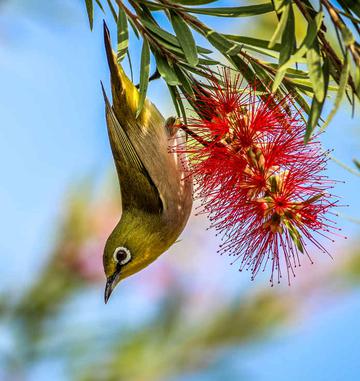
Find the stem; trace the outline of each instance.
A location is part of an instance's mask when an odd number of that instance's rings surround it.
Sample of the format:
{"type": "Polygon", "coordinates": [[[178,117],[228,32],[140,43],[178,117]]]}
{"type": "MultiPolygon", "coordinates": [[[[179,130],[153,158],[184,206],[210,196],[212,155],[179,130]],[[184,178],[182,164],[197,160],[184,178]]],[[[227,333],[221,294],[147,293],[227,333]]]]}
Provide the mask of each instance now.
{"type": "MultiPolygon", "coordinates": [[[[340,74],[342,70],[342,62],[327,40],[323,32],[320,30],[318,33],[319,38],[322,43],[322,48],[325,52],[325,54],[329,57],[336,69],[337,78],[334,77],[338,84],[340,79],[340,74]]],[[[309,22],[313,19],[304,5],[302,0],[293,0],[297,6],[300,11],[308,22],[309,22]]],[[[349,79],[349,84],[353,92],[356,93],[356,87],[352,78],[350,74],[349,79]]],[[[328,0],[320,0],[323,2],[328,0]]]]}
{"type": "Polygon", "coordinates": [[[211,144],[210,143],[206,141],[199,136],[186,126],[187,125],[181,124],[180,127],[183,131],[194,139],[205,147],[207,147],[211,144]]]}
{"type": "MultiPolygon", "coordinates": [[[[326,8],[332,20],[335,27],[336,28],[340,30],[341,30],[347,27],[346,26],[342,18],[335,8],[330,4],[328,0],[321,0],[322,3],[326,8]]],[[[360,66],[360,53],[357,46],[356,46],[354,41],[347,46],[350,51],[357,66],[360,66]]]]}
{"type": "Polygon", "coordinates": [[[360,176],[360,172],[359,172],[352,168],[347,165],[339,160],[332,156],[330,156],[331,160],[349,172],[354,175],[359,176],[360,176]]]}

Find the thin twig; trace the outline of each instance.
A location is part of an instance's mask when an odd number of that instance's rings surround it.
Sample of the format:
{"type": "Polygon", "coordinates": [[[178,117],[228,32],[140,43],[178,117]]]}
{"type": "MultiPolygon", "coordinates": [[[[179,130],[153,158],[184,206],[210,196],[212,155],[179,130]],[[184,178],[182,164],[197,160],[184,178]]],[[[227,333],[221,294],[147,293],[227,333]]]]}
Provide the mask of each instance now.
{"type": "MultiPolygon", "coordinates": [[[[339,29],[340,30],[346,28],[346,26],[342,18],[335,8],[330,4],[328,0],[321,0],[322,3],[326,8],[334,24],[335,28],[339,29]]],[[[348,48],[350,51],[357,66],[360,66],[360,54],[358,46],[356,46],[356,42],[355,41],[348,44],[348,48]]]]}
{"type": "MultiPolygon", "coordinates": [[[[340,78],[340,74],[342,71],[343,64],[339,57],[329,43],[324,33],[320,30],[318,33],[319,38],[322,44],[322,48],[327,56],[329,57],[332,63],[335,67],[337,76],[333,78],[339,83],[340,78]]],[[[300,11],[308,22],[309,22],[313,19],[304,5],[302,0],[294,0],[295,3],[300,11]]],[[[350,74],[349,79],[349,84],[353,92],[356,93],[356,86],[350,74]]]]}
{"type": "Polygon", "coordinates": [[[330,156],[331,160],[333,161],[340,166],[352,174],[360,177],[360,172],[350,167],[344,163],[337,159],[332,156],[330,156]]]}

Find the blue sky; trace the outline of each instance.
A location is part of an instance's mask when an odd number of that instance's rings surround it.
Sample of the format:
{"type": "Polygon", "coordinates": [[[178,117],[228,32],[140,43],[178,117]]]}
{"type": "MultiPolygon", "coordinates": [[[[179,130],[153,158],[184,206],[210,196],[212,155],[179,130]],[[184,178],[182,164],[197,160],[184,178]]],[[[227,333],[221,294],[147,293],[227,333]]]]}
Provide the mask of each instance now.
{"type": "MultiPolygon", "coordinates": [[[[1,126],[0,131],[0,208],[1,212],[0,227],[1,233],[0,250],[2,261],[0,272],[3,286],[8,286],[16,274],[19,290],[35,272],[53,238],[53,221],[61,212],[62,203],[69,186],[87,173],[101,174],[109,167],[111,160],[105,128],[103,102],[99,82],[109,80],[104,56],[100,18],[96,20],[94,33],[90,33],[82,3],[71,1],[55,1],[40,12],[36,5],[43,6],[44,2],[34,1],[34,9],[19,0],[3,6],[0,16],[0,69],[2,84],[0,95],[1,126]]],[[[359,380],[360,367],[357,357],[360,339],[358,320],[360,309],[359,294],[354,294],[321,312],[321,307],[310,320],[303,321],[265,346],[257,346],[239,354],[243,358],[241,365],[257,380],[267,380],[274,377],[278,380],[359,380]]],[[[334,119],[323,139],[325,147],[335,149],[334,156],[350,165],[353,157],[360,158],[359,113],[351,120],[349,108],[345,106],[334,119]]],[[[360,219],[360,178],[351,175],[332,162],[329,167],[330,176],[346,182],[338,185],[336,191],[350,207],[343,213],[360,219]]],[[[173,112],[164,85],[158,82],[151,84],[149,95],[167,117],[173,112]]],[[[340,224],[350,238],[358,237],[359,226],[342,219],[340,224]]],[[[227,29],[235,24],[226,22],[227,29]]],[[[231,367],[236,367],[236,362],[231,362],[231,367]]],[[[229,1],[221,3],[235,4],[229,1]]]]}

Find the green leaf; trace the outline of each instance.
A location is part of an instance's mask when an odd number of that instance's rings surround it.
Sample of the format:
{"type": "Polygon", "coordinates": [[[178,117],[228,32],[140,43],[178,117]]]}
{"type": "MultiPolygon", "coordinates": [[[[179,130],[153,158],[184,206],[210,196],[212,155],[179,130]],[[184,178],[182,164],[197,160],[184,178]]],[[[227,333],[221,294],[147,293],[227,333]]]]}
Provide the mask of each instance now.
{"type": "Polygon", "coordinates": [[[286,27],[290,9],[291,4],[286,4],[281,14],[281,18],[269,43],[268,46],[269,50],[275,46],[276,42],[283,34],[285,27],[286,27]]]}
{"type": "Polygon", "coordinates": [[[213,30],[209,29],[210,30],[206,31],[205,36],[212,45],[222,53],[231,56],[237,55],[241,50],[242,46],[229,40],[223,35],[213,30]]]}
{"type": "Polygon", "coordinates": [[[324,99],[325,95],[325,85],[323,73],[322,69],[322,65],[318,40],[316,38],[311,48],[306,52],[307,59],[307,63],[309,71],[309,75],[316,99],[320,102],[324,99]]]}
{"type": "Polygon", "coordinates": [[[168,85],[168,87],[173,103],[174,106],[178,117],[181,117],[181,113],[178,102],[178,94],[175,86],[172,86],[168,85]]]}
{"type": "MultiPolygon", "coordinates": [[[[244,77],[249,83],[253,83],[255,76],[254,72],[251,70],[251,66],[238,55],[236,56],[229,57],[230,60],[233,64],[241,73],[244,77]]],[[[258,90],[262,90],[261,82],[258,87],[258,90]]]]}
{"type": "Polygon", "coordinates": [[[298,58],[299,59],[304,56],[308,49],[312,46],[314,41],[317,36],[317,34],[320,29],[322,22],[324,16],[322,12],[319,12],[315,17],[309,24],[308,26],[306,35],[298,50],[293,54],[289,60],[282,65],[280,69],[283,70],[298,62],[298,58]]]}
{"type": "Polygon", "coordinates": [[[111,0],[107,0],[107,3],[114,19],[116,22],[117,20],[117,14],[115,9],[113,5],[111,0]]]}
{"type": "Polygon", "coordinates": [[[191,31],[187,24],[181,16],[175,12],[171,11],[170,14],[171,22],[175,32],[178,40],[184,52],[186,58],[189,64],[195,66],[199,63],[197,48],[191,31]]]}
{"type": "Polygon", "coordinates": [[[341,34],[344,42],[345,46],[349,46],[355,42],[355,39],[352,33],[348,27],[344,24],[341,24],[340,29],[341,34]]]}
{"type": "Polygon", "coordinates": [[[103,13],[105,13],[105,11],[100,1],[101,0],[95,0],[96,3],[103,13]]]}
{"type": "Polygon", "coordinates": [[[292,78],[307,79],[308,77],[308,73],[305,71],[293,68],[289,68],[287,71],[287,77],[292,78]]]}
{"type": "Polygon", "coordinates": [[[360,98],[360,68],[358,65],[355,70],[355,91],[359,98],[360,98]]]}
{"type": "Polygon", "coordinates": [[[119,63],[125,58],[128,49],[129,41],[128,27],[126,14],[125,13],[123,9],[119,7],[119,11],[117,19],[117,39],[118,43],[117,50],[117,59],[119,63]]]}
{"type": "Polygon", "coordinates": [[[208,4],[218,1],[216,0],[174,0],[173,2],[177,4],[188,5],[199,5],[208,4]]]}
{"type": "Polygon", "coordinates": [[[140,82],[139,89],[140,95],[138,107],[136,115],[136,119],[139,116],[143,108],[146,97],[147,90],[149,81],[150,63],[150,50],[148,42],[144,37],[141,56],[140,73],[140,82]]]}
{"type": "Polygon", "coordinates": [[[315,95],[313,98],[311,108],[308,118],[304,142],[307,143],[316,127],[320,119],[324,104],[328,87],[329,81],[329,74],[330,76],[329,67],[329,62],[328,58],[326,58],[323,65],[322,69],[324,84],[324,94],[322,99],[320,101],[315,95]]]}
{"type": "Polygon", "coordinates": [[[270,50],[268,49],[264,49],[252,46],[252,45],[243,44],[242,46],[244,52],[250,51],[258,53],[265,56],[274,58],[278,60],[279,56],[279,54],[278,53],[274,53],[270,50]]]}
{"type": "Polygon", "coordinates": [[[201,58],[200,57],[199,62],[202,65],[209,66],[214,65],[218,65],[219,63],[219,61],[208,59],[204,58],[206,59],[201,58]]]}
{"type": "Polygon", "coordinates": [[[187,124],[187,117],[185,108],[182,100],[181,99],[179,92],[178,93],[177,88],[175,88],[178,100],[178,102],[181,113],[182,118],[185,124],[187,124]]]}
{"type": "MultiPolygon", "coordinates": [[[[281,65],[285,62],[289,60],[289,59],[293,53],[295,44],[296,44],[295,37],[295,19],[292,4],[290,4],[284,9],[288,9],[288,14],[286,20],[286,24],[284,30],[282,34],[280,54],[279,61],[279,65],[281,65]]],[[[282,70],[278,69],[278,71],[275,77],[272,89],[273,93],[276,91],[285,75],[286,70],[282,70]]]]}
{"type": "Polygon", "coordinates": [[[271,12],[274,10],[273,6],[271,2],[260,4],[247,6],[231,7],[225,7],[203,8],[184,8],[187,12],[192,13],[208,15],[220,17],[243,17],[254,16],[263,14],[271,12]]]}
{"type": "Polygon", "coordinates": [[[176,86],[180,83],[173,68],[169,65],[168,61],[161,55],[157,52],[153,51],[155,57],[158,70],[161,76],[164,78],[168,85],[172,86],[176,86]]]}
{"type": "Polygon", "coordinates": [[[309,140],[314,130],[315,129],[320,118],[323,106],[323,102],[318,101],[316,97],[314,96],[312,100],[310,113],[308,119],[305,136],[304,142],[307,143],[309,140]]]}
{"type": "MultiPolygon", "coordinates": [[[[271,2],[266,3],[248,6],[232,7],[222,7],[204,8],[200,8],[182,7],[181,10],[190,13],[200,14],[213,16],[220,17],[245,17],[259,15],[271,12],[274,10],[273,6],[271,2]]],[[[170,3],[155,3],[144,0],[141,0],[141,3],[146,4],[151,10],[170,9],[177,10],[176,6],[170,3]]]]}
{"type": "MultiPolygon", "coordinates": [[[[159,37],[160,37],[167,42],[175,46],[176,47],[180,47],[180,44],[177,38],[177,37],[161,28],[159,26],[148,20],[142,19],[142,24],[148,29],[159,37]]],[[[199,53],[209,54],[213,52],[212,51],[208,49],[198,46],[196,47],[199,53]]]]}
{"type": "Polygon", "coordinates": [[[273,4],[274,4],[274,8],[277,13],[281,13],[283,7],[287,5],[286,3],[288,3],[288,0],[272,0],[273,4]]]}
{"type": "Polygon", "coordinates": [[[345,94],[348,81],[350,72],[350,66],[349,53],[347,52],[340,77],[339,86],[339,88],[335,99],[333,108],[328,116],[327,120],[325,122],[322,127],[322,130],[326,129],[326,128],[329,124],[340,106],[342,100],[345,94]]]}
{"type": "Polygon", "coordinates": [[[192,86],[186,74],[181,68],[176,65],[174,65],[174,69],[178,78],[179,78],[181,85],[182,86],[186,94],[190,96],[190,97],[194,97],[194,94],[192,86]]]}
{"type": "MultiPolygon", "coordinates": [[[[344,4],[352,10],[360,19],[360,5],[358,1],[356,0],[342,0],[338,2],[340,3],[346,3],[344,4]]],[[[342,4],[343,8],[345,6],[342,4]]]]}
{"type": "Polygon", "coordinates": [[[93,27],[93,15],[94,17],[93,1],[91,0],[85,0],[86,7],[89,21],[90,28],[92,31],[93,27]]]}
{"type": "Polygon", "coordinates": [[[176,46],[180,46],[178,41],[176,37],[172,34],[159,27],[159,26],[149,20],[143,19],[141,21],[144,26],[151,31],[168,42],[176,46]]]}
{"type": "Polygon", "coordinates": [[[168,85],[169,91],[178,116],[180,118],[182,117],[185,124],[187,124],[187,120],[186,111],[177,88],[176,86],[172,86],[168,85]]]}
{"type": "Polygon", "coordinates": [[[259,48],[271,50],[279,52],[282,44],[275,44],[273,47],[269,48],[269,41],[261,39],[245,36],[227,34],[223,34],[223,36],[230,40],[240,43],[242,43],[250,46],[254,46],[259,48]]]}
{"type": "Polygon", "coordinates": [[[131,19],[128,20],[133,31],[137,38],[139,39],[140,37],[139,33],[135,24],[134,25],[134,21],[131,19]]]}
{"type": "MultiPolygon", "coordinates": [[[[274,79],[273,91],[275,91],[280,84],[287,70],[291,65],[296,63],[307,51],[313,44],[322,23],[323,17],[323,13],[319,12],[314,19],[310,21],[308,27],[306,35],[298,50],[287,59],[286,62],[280,62],[280,66],[277,73],[275,80],[274,79]]],[[[283,33],[286,35],[286,32],[283,33]]]]}
{"type": "Polygon", "coordinates": [[[126,53],[129,64],[130,71],[131,75],[131,81],[134,82],[133,68],[132,63],[131,56],[128,50],[127,51],[126,53]]]}
{"type": "Polygon", "coordinates": [[[294,225],[287,221],[285,221],[284,224],[285,224],[287,228],[289,233],[292,240],[295,244],[298,250],[302,253],[304,253],[304,249],[302,244],[301,237],[300,233],[294,225]]]}
{"type": "Polygon", "coordinates": [[[286,87],[287,92],[291,94],[299,105],[305,112],[308,116],[310,113],[310,107],[305,99],[301,94],[298,87],[295,86],[288,81],[285,81],[284,84],[285,89],[286,87]]]}

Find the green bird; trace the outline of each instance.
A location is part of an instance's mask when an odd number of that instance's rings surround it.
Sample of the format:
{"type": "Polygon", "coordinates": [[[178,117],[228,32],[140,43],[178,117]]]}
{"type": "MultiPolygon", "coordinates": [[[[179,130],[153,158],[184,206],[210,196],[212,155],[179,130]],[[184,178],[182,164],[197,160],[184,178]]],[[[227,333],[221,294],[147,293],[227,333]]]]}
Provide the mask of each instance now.
{"type": "Polygon", "coordinates": [[[139,91],[126,75],[121,65],[117,63],[116,56],[112,49],[108,28],[104,25],[104,36],[106,53],[111,75],[112,105],[110,103],[103,88],[106,110],[106,119],[110,144],[119,180],[122,206],[122,214],[120,220],[108,238],[104,249],[103,260],[104,268],[107,279],[105,290],[105,304],[119,281],[143,269],[155,260],[175,242],[187,223],[192,207],[192,181],[186,172],[186,157],[169,151],[169,145],[174,143],[174,139],[182,139],[176,127],[176,118],[170,118],[166,122],[156,107],[147,99],[139,116],[136,117],[139,101],[139,91]]]}

